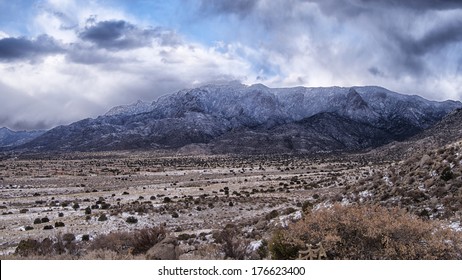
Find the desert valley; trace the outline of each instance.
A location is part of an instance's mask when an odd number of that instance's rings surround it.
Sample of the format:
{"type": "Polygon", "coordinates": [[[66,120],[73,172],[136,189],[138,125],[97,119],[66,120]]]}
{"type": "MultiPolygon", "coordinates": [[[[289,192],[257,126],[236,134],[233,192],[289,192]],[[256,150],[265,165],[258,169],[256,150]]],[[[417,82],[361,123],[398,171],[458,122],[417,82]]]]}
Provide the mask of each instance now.
{"type": "Polygon", "coordinates": [[[406,97],[380,88],[271,89],[261,85],[249,86],[231,84],[180,91],[149,104],[141,102],[115,108],[103,116],[52,129],[46,132],[36,132],[31,138],[6,138],[0,160],[0,250],[3,258],[80,259],[295,259],[309,246],[322,245],[327,259],[458,259],[462,257],[462,128],[462,105],[457,102],[432,102],[413,96],[406,97]],[[329,217],[333,213],[344,220],[329,217]]]}

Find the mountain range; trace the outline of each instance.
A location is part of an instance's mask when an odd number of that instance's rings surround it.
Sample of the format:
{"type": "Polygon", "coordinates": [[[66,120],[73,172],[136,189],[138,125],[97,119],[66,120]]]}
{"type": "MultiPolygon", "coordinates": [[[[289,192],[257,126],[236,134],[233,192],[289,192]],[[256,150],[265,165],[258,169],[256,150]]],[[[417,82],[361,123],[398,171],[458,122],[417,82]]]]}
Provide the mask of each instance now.
{"type": "Polygon", "coordinates": [[[46,132],[44,130],[22,131],[14,131],[9,129],[5,127],[1,127],[3,128],[0,128],[0,147],[11,147],[18,146],[34,139],[46,132]]]}
{"type": "Polygon", "coordinates": [[[402,141],[425,131],[440,121],[451,112],[462,107],[462,103],[455,101],[436,102],[414,95],[404,95],[376,86],[308,88],[304,87],[284,88],[270,88],[260,84],[248,86],[234,83],[219,85],[209,85],[191,89],[182,90],[173,94],[163,96],[151,103],[139,101],[130,105],[114,107],[105,114],[94,119],[86,119],[64,126],[59,126],[33,138],[26,138],[23,143],[15,142],[2,146],[16,145],[15,149],[29,151],[93,151],[139,149],[179,149],[186,152],[221,153],[268,153],[285,152],[318,153],[341,151],[356,151],[379,146],[395,141],[402,141]]]}

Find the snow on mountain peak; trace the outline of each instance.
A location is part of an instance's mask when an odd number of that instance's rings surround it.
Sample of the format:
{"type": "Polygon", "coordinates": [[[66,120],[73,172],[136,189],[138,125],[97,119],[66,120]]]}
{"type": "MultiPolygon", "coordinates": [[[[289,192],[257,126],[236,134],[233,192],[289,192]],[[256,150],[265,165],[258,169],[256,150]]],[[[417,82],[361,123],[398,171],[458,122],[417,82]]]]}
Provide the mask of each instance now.
{"type": "Polygon", "coordinates": [[[115,107],[99,118],[83,120],[66,127],[56,128],[28,145],[32,147],[42,147],[68,149],[71,142],[74,149],[115,149],[161,147],[179,147],[194,143],[215,143],[222,150],[243,137],[258,146],[260,142],[269,139],[268,146],[272,143],[285,143],[293,137],[302,137],[294,145],[309,147],[315,144],[324,149],[333,148],[333,143],[344,143],[339,146],[335,144],[336,149],[353,149],[375,145],[389,141],[404,139],[429,127],[453,110],[462,107],[461,102],[435,102],[416,96],[398,94],[380,87],[328,87],[308,88],[304,87],[284,88],[270,88],[260,84],[250,86],[234,83],[215,85],[205,85],[197,88],[181,90],[175,93],[162,96],[152,103],[139,101],[129,105],[115,107]],[[80,135],[82,130],[86,130],[86,138],[82,140],[74,135],[80,135]],[[331,144],[326,144],[324,139],[332,139],[331,144]],[[354,129],[354,138],[350,135],[354,129]]]}
{"type": "Polygon", "coordinates": [[[133,115],[148,112],[152,110],[152,104],[141,100],[137,100],[136,102],[128,105],[122,105],[111,108],[108,112],[104,114],[104,116],[125,115],[133,115]]]}

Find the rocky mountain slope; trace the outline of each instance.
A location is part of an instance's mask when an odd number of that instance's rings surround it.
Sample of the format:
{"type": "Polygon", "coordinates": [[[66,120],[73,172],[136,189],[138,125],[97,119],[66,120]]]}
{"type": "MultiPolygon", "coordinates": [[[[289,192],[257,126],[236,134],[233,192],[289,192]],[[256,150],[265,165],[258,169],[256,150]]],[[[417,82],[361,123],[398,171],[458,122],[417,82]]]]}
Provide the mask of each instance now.
{"type": "Polygon", "coordinates": [[[386,206],[397,206],[405,208],[412,213],[428,218],[452,219],[460,225],[462,214],[462,141],[457,141],[451,144],[432,150],[428,150],[424,153],[417,153],[403,161],[392,164],[386,168],[371,168],[370,172],[371,176],[364,180],[347,188],[342,196],[336,199],[348,204],[353,202],[379,204],[386,206]]]}
{"type": "Polygon", "coordinates": [[[109,110],[105,115],[106,116],[121,115],[131,115],[143,113],[151,111],[153,109],[151,103],[138,100],[138,101],[134,103],[129,105],[125,105],[117,106],[109,110]]]}
{"type": "Polygon", "coordinates": [[[312,152],[352,151],[382,145],[394,140],[402,140],[414,135],[430,127],[456,108],[462,108],[462,103],[451,101],[439,102],[429,101],[418,96],[402,95],[379,87],[327,88],[307,88],[303,87],[272,89],[260,84],[249,86],[232,83],[224,85],[211,85],[185,90],[169,95],[163,96],[151,104],[139,102],[126,106],[120,106],[95,119],[86,119],[69,125],[55,128],[20,148],[31,150],[75,150],[79,151],[133,149],[168,149],[200,144],[203,149],[214,153],[283,152],[312,152]]]}
{"type": "Polygon", "coordinates": [[[391,160],[403,159],[415,155],[420,155],[430,150],[436,149],[453,143],[462,139],[462,109],[457,109],[450,113],[433,126],[401,142],[393,142],[378,148],[370,152],[371,155],[377,158],[379,157],[391,160]]]}
{"type": "Polygon", "coordinates": [[[13,131],[7,128],[3,127],[4,128],[0,128],[0,147],[12,147],[20,145],[25,143],[43,134],[46,131],[39,131],[41,130],[33,131],[13,131]]]}

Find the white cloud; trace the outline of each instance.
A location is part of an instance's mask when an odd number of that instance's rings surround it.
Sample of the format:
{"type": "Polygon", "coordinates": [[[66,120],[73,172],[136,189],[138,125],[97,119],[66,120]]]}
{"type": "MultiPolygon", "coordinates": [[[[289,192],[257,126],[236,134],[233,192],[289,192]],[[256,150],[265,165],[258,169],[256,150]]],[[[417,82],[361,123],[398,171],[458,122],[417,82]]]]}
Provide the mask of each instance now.
{"type": "MultiPolygon", "coordinates": [[[[32,63],[26,60],[0,64],[0,73],[2,85],[12,93],[7,98],[15,100],[14,105],[3,108],[0,113],[1,124],[12,128],[25,129],[49,127],[101,114],[113,106],[130,103],[137,99],[152,101],[161,95],[179,90],[185,87],[191,87],[196,84],[226,79],[250,78],[252,74],[249,63],[232,54],[219,52],[214,49],[195,43],[184,43],[169,45],[161,40],[154,40],[151,45],[132,49],[108,50],[95,48],[92,44],[81,40],[77,34],[85,24],[84,18],[89,14],[88,7],[80,8],[76,6],[74,1],[49,1],[50,7],[57,10],[43,9],[34,20],[37,25],[36,34],[45,33],[57,39],[66,50],[65,52],[43,56],[32,63]],[[67,10],[73,10],[79,21],[79,25],[72,29],[61,28],[67,18],[67,10]]],[[[96,19],[125,19],[124,14],[100,9],[96,19]]]]}
{"type": "MultiPolygon", "coordinates": [[[[429,10],[412,13],[409,19],[401,8],[390,9],[387,14],[367,6],[368,14],[351,6],[331,6],[335,2],[303,1],[272,1],[260,0],[255,3],[216,4],[217,11],[207,9],[211,17],[219,15],[220,29],[214,31],[231,34],[220,37],[220,41],[206,45],[192,41],[177,31],[166,27],[152,27],[145,19],[137,18],[114,5],[110,7],[94,0],[46,0],[35,11],[35,16],[27,22],[31,39],[47,33],[64,51],[34,54],[32,61],[0,62],[0,88],[3,92],[0,114],[0,125],[15,128],[48,127],[102,114],[112,106],[131,103],[137,99],[154,100],[160,95],[209,82],[238,79],[247,84],[260,82],[273,87],[296,86],[325,86],[380,85],[399,92],[422,95],[431,99],[461,99],[462,89],[462,43],[448,36],[444,37],[447,42],[441,48],[421,49],[422,55],[411,55],[412,48],[421,40],[435,41],[440,30],[445,30],[460,18],[462,10],[429,10]],[[144,35],[147,42],[111,49],[106,44],[111,43],[112,37],[91,41],[81,36],[91,18],[93,23],[123,21],[130,36],[144,35]],[[230,9],[229,22],[235,25],[227,26],[226,9],[230,9]],[[402,48],[411,49],[408,55],[402,48]]],[[[200,22],[207,22],[208,15],[201,14],[200,22]]],[[[0,31],[0,39],[11,36],[0,31]]],[[[117,32],[110,35],[119,40],[117,32]]],[[[122,37],[128,34],[121,32],[122,37]]]]}

